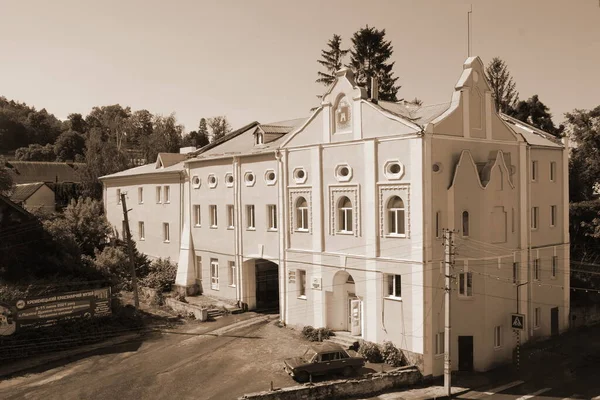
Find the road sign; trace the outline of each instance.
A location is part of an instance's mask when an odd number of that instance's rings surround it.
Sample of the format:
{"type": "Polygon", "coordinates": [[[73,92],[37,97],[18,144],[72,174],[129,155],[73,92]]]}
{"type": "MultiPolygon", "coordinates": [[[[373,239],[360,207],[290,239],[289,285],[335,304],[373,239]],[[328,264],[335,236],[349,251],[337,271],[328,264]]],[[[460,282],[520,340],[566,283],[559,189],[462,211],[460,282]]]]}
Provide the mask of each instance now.
{"type": "Polygon", "coordinates": [[[511,325],[513,329],[520,330],[524,330],[524,322],[525,316],[522,314],[512,314],[511,317],[511,325]]]}

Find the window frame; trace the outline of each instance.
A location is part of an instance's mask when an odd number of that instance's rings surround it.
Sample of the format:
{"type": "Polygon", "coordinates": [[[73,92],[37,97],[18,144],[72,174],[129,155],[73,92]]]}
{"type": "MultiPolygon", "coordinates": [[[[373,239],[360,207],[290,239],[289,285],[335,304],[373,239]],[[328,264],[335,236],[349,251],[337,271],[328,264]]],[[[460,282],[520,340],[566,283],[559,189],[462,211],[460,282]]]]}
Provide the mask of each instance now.
{"type": "Polygon", "coordinates": [[[163,242],[166,243],[170,243],[170,223],[168,222],[163,222],[163,242]]]}
{"type": "Polygon", "coordinates": [[[246,205],[246,229],[251,231],[255,231],[256,229],[255,208],[256,207],[252,204],[253,205],[248,204],[250,205],[246,205]]]}
{"type": "Polygon", "coordinates": [[[119,205],[121,205],[121,189],[119,188],[116,189],[117,203],[119,205]]]}
{"type": "Polygon", "coordinates": [[[550,208],[550,227],[556,227],[557,217],[557,206],[555,205],[551,205],[550,208]]]}
{"type": "Polygon", "coordinates": [[[386,294],[385,298],[389,299],[398,300],[402,300],[402,274],[384,274],[385,280],[386,294]],[[398,288],[400,292],[398,296],[398,292],[397,294],[398,288]]]}
{"type": "Polygon", "coordinates": [[[278,230],[277,206],[277,205],[273,204],[269,204],[268,206],[267,204],[267,225],[268,229],[266,230],[274,232],[278,230]]]}
{"type": "Polygon", "coordinates": [[[197,204],[195,204],[193,209],[194,217],[194,227],[201,227],[202,225],[201,205],[197,204]]]}
{"type": "Polygon", "coordinates": [[[165,185],[164,188],[164,202],[165,204],[169,204],[170,202],[170,185],[165,185]]]}
{"type": "Polygon", "coordinates": [[[534,329],[539,329],[541,325],[541,307],[536,307],[534,310],[534,329]]]}
{"type": "Polygon", "coordinates": [[[468,211],[467,210],[463,210],[461,214],[461,236],[464,237],[469,237],[470,233],[470,215],[468,211]],[[465,227],[466,225],[466,229],[465,231],[465,227]]]}
{"type": "Polygon", "coordinates": [[[494,329],[494,349],[498,349],[502,347],[503,343],[502,326],[495,326],[494,329]]]}
{"type": "Polygon", "coordinates": [[[213,205],[209,205],[210,229],[214,229],[218,228],[218,210],[217,205],[211,204],[213,205]]]}
{"type": "Polygon", "coordinates": [[[354,216],[354,207],[351,200],[346,196],[341,196],[337,201],[338,222],[336,233],[341,234],[353,234],[354,216]]]}
{"type": "Polygon", "coordinates": [[[145,241],[145,228],[144,221],[138,221],[138,240],[143,241],[145,241]]]}
{"type": "Polygon", "coordinates": [[[532,160],[531,163],[531,181],[533,182],[537,182],[539,173],[538,162],[537,160],[532,160]]]}
{"type": "Polygon", "coordinates": [[[473,298],[473,275],[471,271],[466,270],[463,272],[459,273],[459,282],[458,297],[462,299],[468,299],[473,298]]]}
{"type": "Polygon", "coordinates": [[[552,182],[556,182],[556,163],[555,161],[551,161],[550,164],[550,181],[552,182]]]}
{"type": "Polygon", "coordinates": [[[434,352],[435,350],[435,356],[439,356],[445,354],[445,333],[446,332],[442,331],[435,334],[435,347],[434,352]]]}
{"type": "Polygon", "coordinates": [[[237,269],[235,263],[235,261],[228,261],[228,265],[229,283],[228,287],[235,287],[238,285],[236,284],[237,278],[237,269]]]}
{"type": "Polygon", "coordinates": [[[211,286],[211,290],[219,290],[219,264],[218,259],[214,258],[210,258],[210,270],[211,286]]]}
{"type": "Polygon", "coordinates": [[[386,217],[386,237],[399,238],[403,238],[407,237],[406,204],[403,198],[397,194],[393,194],[388,199],[385,207],[386,217]],[[403,207],[392,207],[391,205],[397,197],[401,203],[403,207]],[[391,224],[392,219],[395,223],[391,224]],[[398,223],[401,222],[401,225],[398,223]]]}
{"type": "Polygon", "coordinates": [[[551,277],[552,279],[556,279],[557,278],[558,262],[558,256],[554,255],[551,260],[551,277]]]}
{"type": "Polygon", "coordinates": [[[306,270],[300,269],[296,269],[296,276],[297,294],[297,298],[299,299],[303,299],[305,300],[307,298],[306,293],[306,270]]]}
{"type": "Polygon", "coordinates": [[[227,211],[227,229],[234,229],[235,225],[235,212],[234,205],[230,204],[229,203],[226,207],[227,211]]]}
{"type": "Polygon", "coordinates": [[[533,279],[536,281],[540,281],[541,279],[541,262],[540,258],[535,258],[533,261],[533,279]]]}
{"type": "Polygon", "coordinates": [[[531,220],[530,222],[531,226],[531,230],[538,230],[539,228],[539,207],[535,206],[531,207],[531,220]]]}
{"type": "Polygon", "coordinates": [[[138,187],[138,204],[144,204],[143,193],[143,187],[138,187]]]}
{"type": "Polygon", "coordinates": [[[309,232],[309,206],[308,202],[305,197],[299,196],[295,202],[295,209],[296,215],[295,232],[309,232]],[[307,205],[298,205],[302,203],[307,205]],[[303,202],[299,202],[302,198],[303,202]]]}
{"type": "Polygon", "coordinates": [[[162,187],[160,186],[156,186],[155,192],[156,200],[156,204],[162,204],[162,187]]]}
{"type": "Polygon", "coordinates": [[[513,262],[513,267],[512,265],[513,271],[512,269],[513,279],[513,284],[517,284],[518,282],[518,272],[520,264],[519,262],[513,262]]]}
{"type": "Polygon", "coordinates": [[[437,211],[435,215],[435,235],[436,239],[440,239],[442,238],[441,231],[441,211],[437,211]]]}

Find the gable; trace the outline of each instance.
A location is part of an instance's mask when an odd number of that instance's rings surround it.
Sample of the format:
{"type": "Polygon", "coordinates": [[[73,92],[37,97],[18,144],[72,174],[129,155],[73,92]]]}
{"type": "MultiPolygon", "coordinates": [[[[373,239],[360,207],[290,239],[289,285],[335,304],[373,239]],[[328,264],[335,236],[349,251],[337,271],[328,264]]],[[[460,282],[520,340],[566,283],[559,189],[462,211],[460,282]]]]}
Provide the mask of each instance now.
{"type": "Polygon", "coordinates": [[[294,132],[291,137],[286,140],[282,145],[282,147],[293,147],[311,145],[323,143],[323,132],[325,128],[325,122],[323,116],[323,106],[315,111],[311,117],[306,121],[307,122],[294,132]]]}

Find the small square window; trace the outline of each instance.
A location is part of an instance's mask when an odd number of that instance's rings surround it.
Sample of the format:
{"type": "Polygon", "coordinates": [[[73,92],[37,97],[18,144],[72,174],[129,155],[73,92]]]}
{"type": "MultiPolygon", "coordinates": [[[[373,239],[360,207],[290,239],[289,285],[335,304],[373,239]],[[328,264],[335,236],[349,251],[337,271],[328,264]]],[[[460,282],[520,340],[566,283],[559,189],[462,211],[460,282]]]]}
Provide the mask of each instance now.
{"type": "Polygon", "coordinates": [[[400,299],[402,294],[401,289],[401,275],[385,274],[386,284],[386,297],[396,298],[400,299]]]}

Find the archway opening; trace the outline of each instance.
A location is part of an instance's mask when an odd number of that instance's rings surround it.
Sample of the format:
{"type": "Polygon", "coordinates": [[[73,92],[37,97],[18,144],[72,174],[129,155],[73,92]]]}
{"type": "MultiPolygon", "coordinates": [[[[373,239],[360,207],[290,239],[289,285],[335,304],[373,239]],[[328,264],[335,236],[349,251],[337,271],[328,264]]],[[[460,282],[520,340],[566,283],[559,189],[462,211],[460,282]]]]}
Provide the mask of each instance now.
{"type": "Polygon", "coordinates": [[[276,263],[262,259],[257,259],[255,262],[256,299],[256,311],[264,311],[279,310],[279,268],[276,263]]]}

